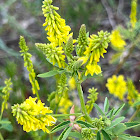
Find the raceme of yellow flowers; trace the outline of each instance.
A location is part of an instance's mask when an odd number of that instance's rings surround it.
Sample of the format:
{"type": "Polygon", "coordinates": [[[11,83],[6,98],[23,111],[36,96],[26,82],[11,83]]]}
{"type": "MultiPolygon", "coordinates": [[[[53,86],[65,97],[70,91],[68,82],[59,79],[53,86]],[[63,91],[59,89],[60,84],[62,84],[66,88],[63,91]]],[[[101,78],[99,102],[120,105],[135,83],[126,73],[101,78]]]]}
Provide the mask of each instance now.
{"type": "Polygon", "coordinates": [[[86,51],[84,52],[84,56],[83,56],[78,59],[83,61],[82,65],[86,63],[86,69],[85,76],[88,76],[86,75],[91,74],[93,76],[94,73],[99,74],[101,73],[101,69],[99,65],[97,64],[99,61],[101,56],[104,57],[104,55],[102,55],[108,51],[104,50],[107,49],[108,45],[109,41],[110,43],[110,39],[109,37],[110,33],[101,31],[97,33],[99,34],[98,35],[94,35],[94,34],[90,36],[89,41],[89,45],[90,46],[86,47],[86,51]]]}
{"type": "Polygon", "coordinates": [[[43,105],[45,104],[40,101],[42,100],[38,100],[36,103],[37,98],[35,98],[29,97],[29,98],[24,101],[24,102],[19,105],[20,104],[14,104],[16,105],[12,106],[12,110],[13,116],[16,116],[16,118],[19,124],[23,125],[23,130],[27,132],[31,131],[35,131],[39,129],[41,129],[45,132],[49,133],[49,130],[45,127],[54,125],[56,123],[56,119],[50,115],[47,115],[47,113],[52,113],[52,110],[51,110],[47,107],[43,105]]]}
{"type": "MultiPolygon", "coordinates": [[[[45,54],[47,58],[53,65],[58,64],[59,68],[63,68],[67,65],[65,61],[65,56],[67,56],[67,59],[70,63],[75,61],[72,56],[71,53],[72,53],[74,49],[74,45],[72,44],[76,41],[72,39],[72,34],[69,34],[70,30],[71,30],[70,27],[65,24],[65,20],[61,18],[59,14],[55,11],[59,9],[59,8],[52,5],[52,0],[44,0],[42,8],[43,13],[46,18],[45,22],[42,26],[47,26],[46,28],[49,41],[51,42],[50,44],[46,44],[36,43],[36,46],[45,54]]],[[[91,35],[89,38],[88,36],[85,25],[82,25],[80,29],[78,38],[76,42],[77,43],[76,50],[78,60],[82,60],[86,70],[85,73],[85,77],[89,74],[93,75],[94,73],[99,74],[101,73],[101,69],[99,65],[97,64],[99,61],[101,55],[103,58],[103,54],[106,53],[106,50],[110,41],[109,35],[111,35],[107,32],[103,32],[103,31],[98,32],[98,35],[91,35]]]]}
{"type": "Polygon", "coordinates": [[[52,0],[44,0],[43,3],[42,10],[45,17],[46,17],[45,22],[43,25],[43,26],[47,26],[45,30],[49,32],[47,32],[48,37],[47,37],[50,42],[53,43],[54,47],[55,46],[59,45],[60,47],[63,42],[66,43],[69,38],[73,34],[69,35],[69,33],[71,29],[70,27],[65,24],[65,20],[61,18],[61,16],[55,11],[58,10],[59,10],[59,8],[52,5],[50,4],[52,4],[52,0]]]}
{"type": "Polygon", "coordinates": [[[47,44],[38,43],[34,44],[42,51],[47,58],[48,60],[49,58],[49,61],[53,63],[54,66],[56,63],[57,63],[60,68],[63,67],[64,68],[66,64],[65,63],[65,55],[63,54],[64,52],[62,47],[55,47],[51,44],[47,44]]]}
{"type": "Polygon", "coordinates": [[[138,91],[136,89],[131,79],[127,78],[127,81],[125,81],[123,75],[119,75],[118,77],[115,75],[111,76],[113,77],[107,79],[107,83],[106,86],[111,94],[112,94],[117,97],[121,100],[125,99],[124,98],[125,93],[127,96],[127,98],[129,105],[133,106],[136,102],[140,100],[140,95],[138,91]]]}
{"type": "Polygon", "coordinates": [[[137,13],[137,0],[131,0],[131,7],[130,20],[132,28],[135,28],[135,25],[137,21],[136,15],[137,13]]]}
{"type": "Polygon", "coordinates": [[[24,67],[27,67],[27,69],[29,73],[29,80],[32,86],[33,95],[34,94],[36,94],[39,99],[38,90],[40,90],[40,88],[37,80],[35,79],[36,75],[34,71],[33,66],[31,59],[31,55],[32,56],[28,51],[29,49],[27,45],[26,47],[26,43],[24,37],[20,36],[20,39],[19,46],[21,50],[20,52],[22,57],[23,55],[24,61],[24,67]]]}
{"type": "Polygon", "coordinates": [[[140,95],[138,91],[136,89],[131,79],[128,78],[127,81],[128,94],[127,98],[130,105],[132,105],[140,99],[140,95]]]}
{"type": "Polygon", "coordinates": [[[110,35],[111,39],[111,44],[113,45],[112,48],[116,50],[120,50],[118,51],[124,50],[124,45],[125,47],[126,43],[122,38],[120,33],[119,30],[115,29],[117,30],[112,31],[112,34],[110,35]]]}
{"type": "MultiPolygon", "coordinates": [[[[1,110],[1,115],[2,115],[2,114],[5,108],[6,110],[7,108],[7,99],[8,101],[10,94],[11,89],[12,90],[11,86],[12,84],[11,79],[6,79],[5,81],[5,85],[7,85],[3,88],[2,93],[4,93],[4,95],[2,95],[3,100],[4,99],[2,103],[1,110]]],[[[2,116],[1,116],[1,117],[2,117],[2,116]]]]}
{"type": "Polygon", "coordinates": [[[121,100],[123,100],[123,98],[127,90],[126,82],[125,81],[123,75],[119,75],[118,77],[115,75],[111,76],[113,77],[107,79],[107,83],[106,86],[111,94],[115,94],[113,95],[117,97],[121,100]]]}

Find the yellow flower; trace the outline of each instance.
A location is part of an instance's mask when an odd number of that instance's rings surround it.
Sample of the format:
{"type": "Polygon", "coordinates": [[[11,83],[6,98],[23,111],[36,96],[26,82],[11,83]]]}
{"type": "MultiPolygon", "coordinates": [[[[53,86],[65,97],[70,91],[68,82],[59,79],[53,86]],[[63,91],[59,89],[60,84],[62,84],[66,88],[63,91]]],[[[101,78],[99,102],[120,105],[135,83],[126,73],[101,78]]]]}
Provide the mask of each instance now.
{"type": "Polygon", "coordinates": [[[114,49],[119,50],[123,50],[125,45],[126,45],[126,43],[122,38],[119,31],[117,29],[113,31],[110,37],[111,37],[111,42],[113,46],[114,49]]]}
{"type": "Polygon", "coordinates": [[[131,3],[131,7],[130,20],[132,27],[134,28],[137,21],[136,17],[137,11],[137,0],[132,0],[131,3]]]}
{"type": "Polygon", "coordinates": [[[96,64],[88,64],[86,67],[87,69],[85,73],[85,75],[86,77],[89,73],[93,76],[94,73],[98,74],[97,75],[101,73],[102,72],[100,66],[95,63],[96,64]]]}
{"type": "Polygon", "coordinates": [[[68,113],[68,109],[72,106],[72,102],[67,98],[66,97],[62,97],[60,101],[59,106],[60,107],[59,112],[60,112],[64,114],[68,113]]]}
{"type": "Polygon", "coordinates": [[[106,86],[111,94],[115,94],[113,95],[117,97],[121,100],[123,100],[124,94],[125,94],[127,90],[126,83],[124,80],[124,79],[123,75],[118,76],[118,77],[115,75],[113,75],[112,78],[108,78],[107,81],[107,82],[106,86]]]}
{"type": "Polygon", "coordinates": [[[28,97],[30,98],[28,99],[26,99],[23,103],[19,105],[20,104],[17,104],[13,106],[12,105],[12,110],[13,116],[16,116],[16,118],[19,124],[23,125],[23,130],[27,132],[31,131],[35,131],[39,129],[41,129],[45,132],[49,133],[49,130],[45,127],[47,126],[51,126],[55,124],[56,120],[55,118],[50,115],[45,115],[48,113],[52,113],[52,110],[51,110],[47,107],[43,105],[45,104],[40,101],[42,100],[38,100],[38,102],[36,102],[37,98],[28,97]]]}
{"type": "Polygon", "coordinates": [[[132,104],[137,101],[140,97],[140,95],[138,91],[136,89],[131,79],[128,78],[127,82],[128,92],[128,97],[127,95],[128,102],[130,105],[134,105],[132,104]]]}
{"type": "Polygon", "coordinates": [[[45,18],[46,16],[45,23],[44,22],[43,26],[47,26],[45,30],[49,32],[47,32],[48,37],[47,37],[50,42],[54,44],[54,46],[57,46],[58,44],[60,47],[63,42],[66,43],[70,36],[72,36],[72,34],[69,34],[69,33],[71,29],[70,27],[65,24],[65,20],[61,18],[61,16],[55,11],[59,9],[59,8],[52,5],[51,6],[52,0],[44,0],[43,3],[42,9],[44,16],[45,18]]]}
{"type": "Polygon", "coordinates": [[[76,87],[76,83],[74,77],[71,77],[68,82],[70,89],[74,90],[76,87]]]}
{"type": "Polygon", "coordinates": [[[89,58],[89,56],[82,56],[84,57],[79,57],[78,61],[81,61],[79,60],[83,61],[81,65],[85,64],[88,60],[89,58]]]}

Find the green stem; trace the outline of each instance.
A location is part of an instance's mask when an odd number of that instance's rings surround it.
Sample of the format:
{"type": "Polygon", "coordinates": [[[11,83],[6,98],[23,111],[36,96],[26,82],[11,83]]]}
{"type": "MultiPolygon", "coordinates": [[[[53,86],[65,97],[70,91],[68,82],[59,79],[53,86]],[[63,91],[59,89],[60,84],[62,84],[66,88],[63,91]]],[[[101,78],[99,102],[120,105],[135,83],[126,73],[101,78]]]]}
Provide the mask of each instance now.
{"type": "Polygon", "coordinates": [[[49,134],[49,139],[52,140],[53,140],[53,135],[51,134],[49,134]]]}
{"type": "Polygon", "coordinates": [[[1,107],[1,109],[0,120],[1,121],[3,113],[4,110],[2,108],[4,107],[1,107]]]}
{"type": "Polygon", "coordinates": [[[128,122],[132,122],[139,112],[140,111],[140,107],[139,106],[133,115],[132,115],[128,122]]]}
{"type": "Polygon", "coordinates": [[[3,112],[1,112],[0,116],[0,120],[1,122],[3,112]]]}
{"type": "Polygon", "coordinates": [[[4,139],[2,135],[0,131],[0,140],[4,140],[4,139]]]}
{"type": "Polygon", "coordinates": [[[38,92],[36,92],[36,95],[38,99],[39,101],[40,99],[38,92]]]}
{"type": "Polygon", "coordinates": [[[87,112],[84,100],[83,92],[82,89],[81,84],[78,79],[78,76],[75,76],[76,84],[78,93],[80,100],[82,112],[84,113],[85,117],[86,120],[91,123],[92,121],[88,113],[87,112]]]}

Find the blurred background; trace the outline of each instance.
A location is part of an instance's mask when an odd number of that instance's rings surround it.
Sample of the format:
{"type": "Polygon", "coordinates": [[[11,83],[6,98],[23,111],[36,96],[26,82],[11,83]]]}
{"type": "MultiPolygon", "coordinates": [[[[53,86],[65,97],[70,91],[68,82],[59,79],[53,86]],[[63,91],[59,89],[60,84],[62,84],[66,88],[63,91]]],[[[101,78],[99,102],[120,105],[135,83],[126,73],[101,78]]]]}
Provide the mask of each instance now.
{"type": "MultiPolygon", "coordinates": [[[[51,64],[47,62],[45,56],[41,52],[37,50],[34,44],[37,43],[44,43],[48,42],[46,33],[42,25],[45,19],[42,13],[42,0],[0,0],[0,86],[4,86],[4,80],[11,77],[13,84],[13,90],[10,96],[8,103],[9,108],[4,113],[3,118],[8,118],[12,123],[12,127],[8,130],[1,129],[4,138],[8,140],[20,140],[24,139],[29,140],[36,139],[36,132],[27,133],[23,131],[22,126],[18,125],[15,119],[11,113],[11,105],[22,102],[31,95],[32,95],[31,86],[28,79],[28,73],[24,65],[23,58],[20,56],[18,44],[20,35],[24,36],[29,47],[32,55],[32,59],[34,67],[36,74],[47,72],[53,68],[51,64]]],[[[66,24],[69,25],[74,33],[75,40],[78,36],[80,27],[83,24],[85,24],[87,28],[87,32],[90,31],[90,34],[96,33],[101,30],[107,31],[111,32],[116,26],[121,25],[126,27],[130,19],[129,17],[131,8],[131,0],[54,0],[53,5],[58,6],[60,9],[58,13],[66,20],[66,24]]],[[[108,52],[105,56],[104,54],[105,58],[101,60],[100,64],[103,72],[103,76],[96,76],[85,81],[82,85],[84,91],[85,99],[86,101],[87,92],[89,88],[93,87],[97,88],[99,93],[97,102],[102,108],[105,97],[108,97],[110,102],[111,106],[118,106],[123,102],[120,101],[112,95],[109,94],[105,86],[108,77],[112,76],[115,71],[118,61],[114,63],[109,62],[114,51],[109,45],[108,52]]],[[[132,79],[137,89],[140,93],[140,85],[139,81],[140,77],[140,47],[135,49],[125,64],[119,72],[121,74],[132,79]]],[[[42,100],[44,102],[48,105],[47,99],[49,94],[56,89],[56,81],[57,77],[49,78],[37,78],[40,85],[40,89],[39,93],[42,100]]],[[[134,108],[127,108],[127,105],[122,113],[129,118],[134,112],[134,108]]],[[[136,136],[140,136],[140,132],[137,126],[137,128],[130,131],[129,133],[136,136]]],[[[138,1],[138,11],[137,19],[140,19],[140,1],[138,1]]],[[[43,135],[42,139],[47,139],[47,136],[40,131],[40,135],[43,135]]],[[[94,110],[91,115],[95,116],[94,110]]],[[[2,101],[0,97],[0,105],[2,101]]]]}

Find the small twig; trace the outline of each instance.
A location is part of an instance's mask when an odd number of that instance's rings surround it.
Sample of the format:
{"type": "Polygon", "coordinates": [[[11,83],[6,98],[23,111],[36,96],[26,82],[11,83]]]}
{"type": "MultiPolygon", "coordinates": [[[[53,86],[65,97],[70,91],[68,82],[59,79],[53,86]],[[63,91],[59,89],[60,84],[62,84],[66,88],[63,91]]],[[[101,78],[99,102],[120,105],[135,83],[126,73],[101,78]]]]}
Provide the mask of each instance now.
{"type": "Polygon", "coordinates": [[[115,72],[114,73],[115,76],[120,70],[125,62],[129,57],[133,51],[135,47],[135,45],[134,44],[130,44],[130,46],[129,50],[127,54],[119,64],[117,67],[115,72]]]}
{"type": "Polygon", "coordinates": [[[117,11],[117,16],[119,16],[122,12],[122,11],[124,4],[124,0],[119,0],[117,11]]]}
{"type": "Polygon", "coordinates": [[[102,3],[107,13],[109,21],[113,29],[115,29],[116,25],[116,23],[114,19],[113,11],[112,10],[108,4],[106,0],[101,0],[102,3]]]}
{"type": "Polygon", "coordinates": [[[140,108],[139,106],[133,115],[132,115],[128,122],[132,122],[135,117],[136,117],[140,110],[140,108]]]}
{"type": "Polygon", "coordinates": [[[117,9],[117,19],[118,19],[122,22],[123,20],[124,25],[127,21],[127,18],[122,11],[124,6],[124,0],[119,0],[118,6],[117,9]]]}

